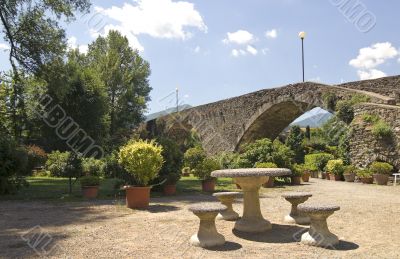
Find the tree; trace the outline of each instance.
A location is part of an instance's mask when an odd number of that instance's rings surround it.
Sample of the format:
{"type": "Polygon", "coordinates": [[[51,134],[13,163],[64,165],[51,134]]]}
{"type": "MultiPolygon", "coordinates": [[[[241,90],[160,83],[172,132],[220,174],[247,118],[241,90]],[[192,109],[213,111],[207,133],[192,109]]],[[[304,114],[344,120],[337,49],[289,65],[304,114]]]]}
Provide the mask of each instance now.
{"type": "Polygon", "coordinates": [[[354,109],[349,101],[339,101],[336,106],[337,114],[336,116],[341,120],[347,124],[350,124],[354,118],[354,109]]]}
{"type": "Polygon", "coordinates": [[[310,140],[311,136],[310,127],[308,124],[306,127],[305,137],[309,140],[310,140]]]}
{"type": "Polygon", "coordinates": [[[123,136],[130,133],[131,129],[143,121],[143,114],[146,108],[146,102],[150,100],[149,94],[151,90],[148,79],[150,75],[150,68],[149,63],[140,56],[137,50],[133,50],[129,45],[128,39],[116,31],[110,31],[107,37],[98,37],[94,43],[89,46],[88,57],[88,64],[93,68],[101,75],[101,79],[106,88],[108,95],[109,116],[110,120],[109,129],[111,145],[116,145],[115,140],[119,140],[123,136]]]}
{"type": "Polygon", "coordinates": [[[299,126],[296,125],[291,128],[290,132],[286,141],[286,145],[295,153],[295,162],[300,164],[305,162],[304,161],[304,152],[302,142],[303,144],[304,135],[299,126]]]}

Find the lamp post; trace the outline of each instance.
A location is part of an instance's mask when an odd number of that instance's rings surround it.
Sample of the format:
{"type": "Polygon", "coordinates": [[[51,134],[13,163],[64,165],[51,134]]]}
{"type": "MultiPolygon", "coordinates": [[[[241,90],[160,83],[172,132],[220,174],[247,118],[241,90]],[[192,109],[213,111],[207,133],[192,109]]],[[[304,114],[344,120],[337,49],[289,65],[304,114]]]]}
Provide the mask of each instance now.
{"type": "Polygon", "coordinates": [[[307,34],[303,31],[299,33],[299,37],[301,38],[302,50],[302,70],[303,82],[305,81],[304,70],[304,39],[306,35],[307,34]]]}

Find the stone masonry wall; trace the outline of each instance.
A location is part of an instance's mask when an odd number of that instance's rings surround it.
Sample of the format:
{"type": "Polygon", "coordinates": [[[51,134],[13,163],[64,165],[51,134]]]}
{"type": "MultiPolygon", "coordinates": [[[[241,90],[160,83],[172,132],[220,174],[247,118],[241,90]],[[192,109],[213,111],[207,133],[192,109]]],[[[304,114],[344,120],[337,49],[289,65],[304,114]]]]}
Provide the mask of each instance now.
{"type": "Polygon", "coordinates": [[[367,166],[372,162],[377,160],[387,162],[395,166],[398,171],[400,168],[400,106],[393,106],[369,103],[367,104],[360,104],[355,106],[355,118],[352,124],[352,132],[350,138],[350,156],[353,164],[363,167],[367,166]],[[362,116],[364,114],[378,115],[377,116],[391,126],[393,134],[393,138],[381,139],[372,134],[372,125],[363,121],[362,116]]]}

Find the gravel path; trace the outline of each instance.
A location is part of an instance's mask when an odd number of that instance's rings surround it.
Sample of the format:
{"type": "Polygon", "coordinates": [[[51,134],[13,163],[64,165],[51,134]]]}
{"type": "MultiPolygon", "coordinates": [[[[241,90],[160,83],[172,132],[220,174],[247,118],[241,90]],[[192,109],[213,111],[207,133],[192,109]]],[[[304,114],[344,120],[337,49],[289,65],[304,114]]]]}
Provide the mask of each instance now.
{"type": "MultiPolygon", "coordinates": [[[[189,246],[188,241],[191,235],[196,232],[199,219],[187,210],[187,206],[198,201],[212,201],[216,199],[210,195],[183,196],[153,199],[148,211],[135,211],[125,208],[122,201],[103,201],[79,203],[67,203],[18,202],[12,201],[0,202],[0,258],[38,257],[46,255],[56,258],[322,258],[400,258],[400,228],[399,224],[400,206],[400,186],[379,186],[311,179],[310,183],[294,187],[286,187],[262,190],[261,206],[264,217],[273,222],[273,229],[265,233],[255,235],[232,233],[234,222],[217,221],[218,231],[224,235],[227,241],[226,246],[208,250],[189,246]],[[306,228],[302,226],[293,226],[282,223],[283,216],[289,212],[290,204],[279,196],[286,191],[301,191],[314,193],[308,201],[338,204],[342,208],[329,218],[328,223],[330,228],[342,241],[336,249],[326,249],[306,246],[295,242],[306,228]]],[[[235,210],[241,213],[242,205],[241,200],[233,206],[235,210]]]]}

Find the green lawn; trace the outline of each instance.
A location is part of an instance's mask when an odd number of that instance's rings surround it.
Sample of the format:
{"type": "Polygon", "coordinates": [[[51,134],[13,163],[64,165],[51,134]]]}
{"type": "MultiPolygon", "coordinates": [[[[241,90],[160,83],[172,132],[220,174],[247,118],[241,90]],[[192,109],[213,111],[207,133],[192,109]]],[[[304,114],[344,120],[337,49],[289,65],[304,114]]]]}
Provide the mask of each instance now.
{"type": "MultiPolygon", "coordinates": [[[[64,201],[82,201],[82,199],[79,181],[74,183],[72,193],[72,195],[68,195],[68,191],[69,187],[68,182],[68,178],[40,177],[28,177],[29,187],[25,187],[19,190],[17,194],[0,196],[0,200],[41,200],[64,201]]],[[[191,175],[190,177],[182,177],[177,186],[177,195],[201,193],[201,181],[191,175]]],[[[103,179],[101,182],[98,199],[113,199],[124,196],[124,191],[116,190],[114,188],[115,179],[103,179]]],[[[236,187],[231,178],[222,178],[217,180],[216,191],[229,190],[236,190],[236,187]]],[[[160,192],[152,192],[152,197],[160,197],[164,195],[160,192]]]]}

